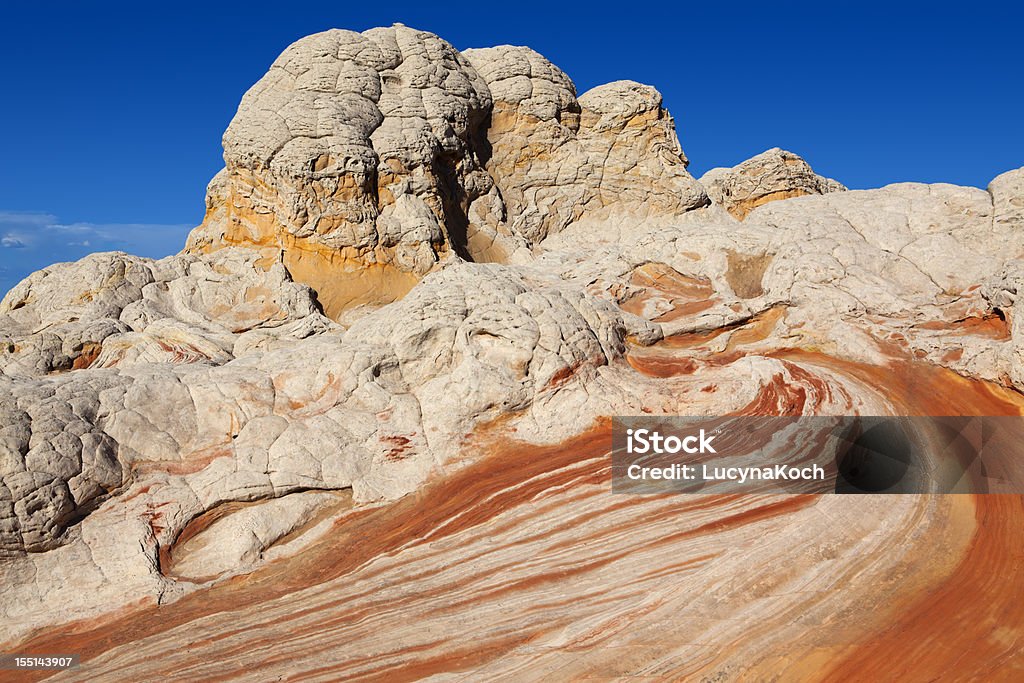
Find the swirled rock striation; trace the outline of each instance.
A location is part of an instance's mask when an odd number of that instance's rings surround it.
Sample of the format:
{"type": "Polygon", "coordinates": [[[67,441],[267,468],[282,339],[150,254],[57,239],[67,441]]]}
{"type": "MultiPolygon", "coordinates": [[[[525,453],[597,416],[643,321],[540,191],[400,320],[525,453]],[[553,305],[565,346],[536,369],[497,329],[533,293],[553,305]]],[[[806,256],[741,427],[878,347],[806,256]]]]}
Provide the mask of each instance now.
{"type": "Polygon", "coordinates": [[[82,653],[82,676],[106,680],[212,679],[234,670],[252,678],[506,678],[825,679],[849,659],[872,681],[892,677],[894,661],[938,677],[953,667],[973,680],[1018,672],[1024,616],[1005,596],[1024,590],[1014,549],[1024,521],[1019,497],[612,496],[608,456],[612,415],[1024,415],[1024,168],[1001,174],[986,189],[909,182],[854,192],[816,174],[797,156],[777,149],[695,181],[659,91],[634,81],[615,81],[579,95],[568,75],[532,49],[509,46],[459,51],[437,36],[399,25],[357,33],[335,29],[301,39],[287,49],[244,97],[224,137],[225,167],[208,186],[206,217],[179,254],[158,260],[107,252],[42,269],[0,300],[0,652],[82,653]]]}

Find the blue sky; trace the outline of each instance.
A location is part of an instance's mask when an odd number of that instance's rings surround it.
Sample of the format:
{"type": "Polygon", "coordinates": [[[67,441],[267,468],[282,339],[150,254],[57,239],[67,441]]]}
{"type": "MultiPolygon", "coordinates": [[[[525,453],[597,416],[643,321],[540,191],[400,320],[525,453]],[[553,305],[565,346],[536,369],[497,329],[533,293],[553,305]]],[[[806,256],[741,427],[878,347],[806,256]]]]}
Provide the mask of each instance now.
{"type": "Polygon", "coordinates": [[[907,180],[984,186],[995,174],[1024,165],[1024,54],[1020,46],[1024,12],[1017,3],[966,4],[853,2],[587,3],[484,2],[464,3],[341,2],[263,3],[254,0],[242,3],[6,3],[0,19],[0,52],[5,96],[0,103],[0,292],[42,265],[112,248],[157,257],[177,251],[190,227],[201,221],[205,183],[222,165],[220,138],[242,95],[289,43],[304,35],[334,27],[361,29],[398,22],[439,33],[460,49],[506,43],[530,45],[569,73],[579,90],[626,77],[655,85],[665,95],[695,176],[714,166],[731,165],[775,145],[808,158],[816,170],[858,189],[907,180]]]}

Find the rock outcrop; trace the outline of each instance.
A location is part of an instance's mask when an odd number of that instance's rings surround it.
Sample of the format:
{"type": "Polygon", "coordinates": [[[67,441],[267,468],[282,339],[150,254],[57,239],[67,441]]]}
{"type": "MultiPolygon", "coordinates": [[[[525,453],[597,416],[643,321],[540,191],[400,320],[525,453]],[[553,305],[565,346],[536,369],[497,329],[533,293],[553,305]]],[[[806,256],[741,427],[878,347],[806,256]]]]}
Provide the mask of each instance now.
{"type": "MultiPolygon", "coordinates": [[[[0,522],[0,550],[40,550],[55,547],[70,522],[87,514],[94,502],[125,485],[127,473],[159,462],[191,475],[179,480],[185,500],[204,509],[221,502],[282,494],[290,488],[352,488],[357,501],[397,497],[415,488],[458,435],[470,431],[476,422],[530,407],[539,395],[553,392],[568,379],[588,375],[622,356],[625,336],[655,334],[642,320],[630,324],[615,306],[577,289],[558,289],[557,283],[527,278],[502,266],[461,264],[431,275],[405,299],[357,321],[344,334],[327,324],[298,349],[284,342],[288,334],[277,334],[277,346],[252,343],[250,324],[282,312],[265,301],[257,316],[244,301],[244,329],[209,329],[230,319],[231,290],[252,292],[256,287],[220,281],[220,299],[180,308],[180,318],[162,317],[137,331],[114,334],[100,341],[95,366],[86,371],[63,373],[45,382],[6,382],[9,433],[4,479],[11,512],[0,522]],[[200,342],[174,342],[173,334],[205,342],[214,350],[203,354],[200,342]]],[[[121,310],[133,321],[183,302],[142,297],[121,310]]],[[[89,290],[101,302],[115,301],[121,280],[89,290]]],[[[130,262],[143,271],[155,265],[139,259],[130,262]]],[[[181,530],[165,522],[169,542],[181,530]]],[[[99,254],[82,264],[88,269],[105,257],[99,254]]],[[[220,251],[213,260],[222,262],[231,251],[220,251]]],[[[17,310],[34,315],[31,303],[17,310]]]]}
{"type": "Polygon", "coordinates": [[[329,313],[364,300],[393,301],[448,252],[465,248],[468,205],[489,191],[491,183],[478,156],[477,140],[484,136],[491,100],[486,85],[455,49],[437,36],[400,26],[358,33],[334,30],[304,38],[289,47],[245,96],[224,137],[225,170],[210,184],[206,221],[189,239],[189,250],[198,253],[234,243],[255,246],[282,256],[293,275],[317,288],[329,313]]]}
{"type": "Polygon", "coordinates": [[[119,253],[95,253],[74,264],[56,264],[27,277],[0,301],[3,347],[0,351],[0,372],[15,378],[40,376],[72,370],[135,362],[226,362],[267,335],[276,340],[300,337],[328,329],[332,323],[322,316],[311,288],[294,283],[282,263],[269,263],[255,250],[227,249],[203,258],[183,254],[155,261],[119,253]]]}
{"type": "Polygon", "coordinates": [[[689,174],[672,122],[654,88],[624,81],[597,88],[577,102],[573,83],[556,67],[526,48],[497,48],[460,53],[437,36],[398,25],[359,33],[337,30],[306,37],[289,47],[245,96],[224,137],[225,167],[208,186],[206,219],[190,236],[187,251],[198,254],[237,244],[259,249],[269,258],[280,258],[295,279],[315,288],[325,312],[333,319],[357,305],[390,303],[405,294],[416,281],[451,254],[472,261],[507,261],[516,250],[530,246],[573,221],[614,206],[676,215],[707,202],[703,190],[689,174]],[[499,95],[495,109],[491,85],[499,95]]]}
{"type": "Polygon", "coordinates": [[[1024,167],[1001,174],[988,185],[988,191],[992,198],[994,209],[994,221],[1000,227],[1011,229],[1015,227],[1020,230],[1024,223],[1024,167]]]}
{"type": "Polygon", "coordinates": [[[803,196],[824,194],[846,190],[845,186],[834,180],[817,175],[806,161],[793,153],[777,148],[772,148],[731,168],[713,168],[703,175],[700,180],[712,200],[741,221],[754,209],[769,202],[803,196]]]}
{"type": "Polygon", "coordinates": [[[849,192],[781,149],[694,181],[658,91],[628,80],[602,85],[578,97],[569,77],[532,49],[507,46],[459,52],[436,36],[399,26],[363,32],[327,31],[291,45],[245,97],[224,138],[226,168],[209,184],[206,218],[180,254],[156,261],[112,252],[46,268],[14,287],[0,304],[0,652],[82,653],[82,677],[108,680],[213,679],[235,666],[242,677],[417,678],[455,674],[475,680],[541,678],[808,679],[864,649],[873,681],[886,678],[885,661],[910,661],[934,678],[953,665],[979,680],[1016,661],[1024,623],[1001,590],[1024,591],[1013,544],[1024,526],[1024,510],[1013,496],[774,496],[612,496],[607,455],[612,415],[1024,415],[1024,168],[1002,174],[984,189],[909,183],[849,192]]]}
{"type": "Polygon", "coordinates": [[[672,118],[662,107],[662,97],[654,88],[625,80],[597,87],[577,99],[572,81],[558,68],[528,47],[503,46],[464,52],[491,89],[494,105],[488,137],[492,152],[487,166],[506,204],[507,220],[512,230],[533,245],[583,217],[600,218],[615,210],[635,215],[661,214],[676,215],[708,203],[704,191],[686,171],[688,162],[678,142],[672,118]]]}

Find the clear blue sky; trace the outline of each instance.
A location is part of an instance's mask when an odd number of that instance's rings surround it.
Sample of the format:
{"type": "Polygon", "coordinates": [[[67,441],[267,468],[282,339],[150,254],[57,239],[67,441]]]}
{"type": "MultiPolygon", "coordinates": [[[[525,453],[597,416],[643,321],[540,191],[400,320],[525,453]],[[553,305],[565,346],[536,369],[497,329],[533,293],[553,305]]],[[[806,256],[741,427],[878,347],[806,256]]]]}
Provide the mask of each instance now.
{"type": "Polygon", "coordinates": [[[4,74],[0,107],[0,293],[33,269],[98,250],[119,249],[156,257],[177,251],[189,229],[202,218],[205,183],[222,165],[220,138],[242,95],[287,45],[304,35],[334,27],[360,29],[397,22],[435,32],[462,49],[506,43],[530,45],[565,70],[581,92],[604,82],[628,78],[656,85],[676,118],[681,141],[696,176],[713,166],[732,165],[770,147],[781,146],[804,156],[818,171],[859,189],[907,180],[984,186],[995,174],[1024,165],[1024,53],[1021,36],[1024,14],[1018,3],[998,3],[766,2],[528,2],[420,3],[387,2],[262,3],[255,0],[242,3],[6,3],[0,16],[0,60],[4,74]]]}

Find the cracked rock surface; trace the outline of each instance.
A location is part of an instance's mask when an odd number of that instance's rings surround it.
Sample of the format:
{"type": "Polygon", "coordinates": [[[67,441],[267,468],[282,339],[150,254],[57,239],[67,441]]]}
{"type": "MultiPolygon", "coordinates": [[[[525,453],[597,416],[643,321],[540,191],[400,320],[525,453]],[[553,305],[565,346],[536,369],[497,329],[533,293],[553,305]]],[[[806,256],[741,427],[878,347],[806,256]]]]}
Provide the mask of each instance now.
{"type": "MultiPolygon", "coordinates": [[[[233,628],[240,650],[273,652],[260,675],[288,675],[322,665],[338,678],[426,671],[473,637],[493,647],[453,660],[472,678],[627,674],[600,653],[633,633],[652,633],[651,613],[691,614],[673,642],[711,643],[750,618],[753,593],[779,609],[851,614],[843,628],[876,628],[857,590],[808,597],[811,578],[829,586],[853,574],[885,602],[898,585],[933,591],[970,545],[975,510],[962,501],[905,496],[881,513],[871,500],[727,498],[680,507],[680,500],[623,501],[607,494],[607,417],[634,414],[1022,414],[1024,402],[1024,168],[998,175],[987,189],[910,183],[854,192],[818,175],[799,156],[777,149],[694,180],[659,91],[632,81],[615,81],[578,96],[569,76],[530,48],[507,46],[459,51],[437,36],[398,25],[359,33],[332,29],[289,46],[245,96],[224,137],[225,168],[209,183],[206,217],[180,254],[157,260],[107,252],[37,271],[5,295],[0,309],[0,650],[61,645],[94,659],[92,674],[115,680],[154,680],[187,669],[201,679],[234,654],[217,651],[220,633],[233,628]],[[301,643],[322,640],[322,663],[302,664],[301,643]],[[436,605],[457,602],[474,618],[458,620],[436,605]],[[392,603],[403,605],[401,624],[381,621],[392,603]],[[670,572],[687,590],[661,591],[670,572]],[[367,658],[384,636],[394,650],[367,658]]],[[[768,636],[737,655],[758,679],[757,657],[779,656],[768,636]]],[[[704,654],[702,675],[734,670],[717,648],[704,654]]],[[[651,652],[643,662],[674,677],[688,676],[651,652]]],[[[786,620],[790,642],[817,636],[786,620]]]]}
{"type": "Polygon", "coordinates": [[[699,178],[713,202],[723,207],[739,220],[743,220],[751,211],[768,202],[802,196],[844,191],[846,187],[837,181],[815,174],[809,164],[797,155],[779,148],[772,148],[731,168],[713,168],[699,178]]]}
{"type": "Polygon", "coordinates": [[[625,81],[595,88],[577,101],[572,81],[556,67],[530,49],[506,47],[459,52],[437,36],[398,25],[359,33],[336,29],[304,38],[288,48],[244,97],[224,137],[225,168],[209,183],[206,220],[189,237],[187,251],[198,254],[240,244],[282,261],[297,280],[315,288],[326,313],[334,319],[353,307],[394,302],[449,254],[477,261],[503,262],[568,224],[621,206],[674,216],[707,201],[703,189],[685,170],[687,161],[656,89],[625,81]]]}

